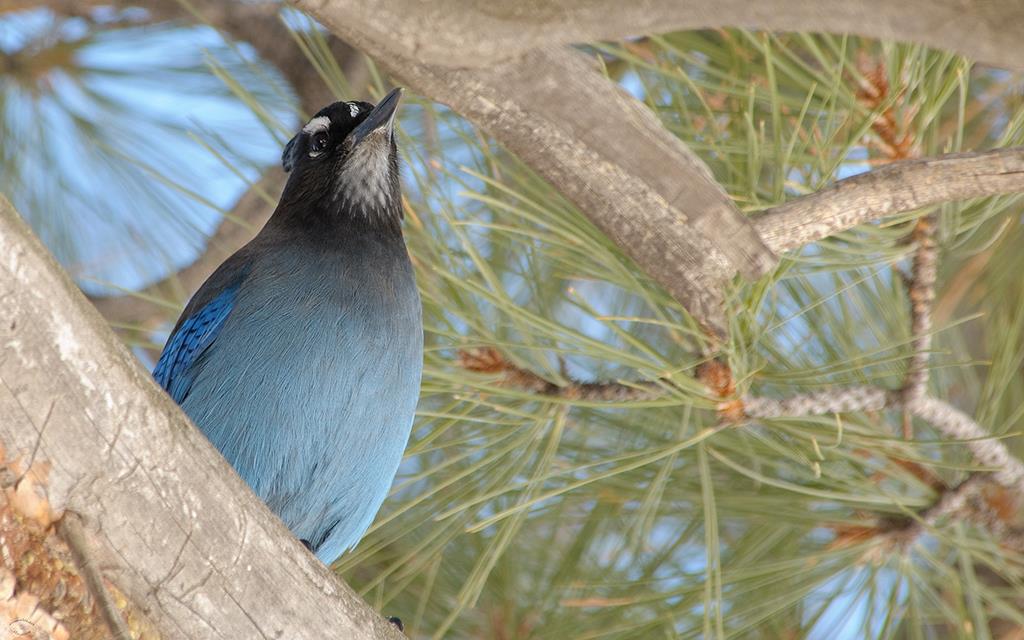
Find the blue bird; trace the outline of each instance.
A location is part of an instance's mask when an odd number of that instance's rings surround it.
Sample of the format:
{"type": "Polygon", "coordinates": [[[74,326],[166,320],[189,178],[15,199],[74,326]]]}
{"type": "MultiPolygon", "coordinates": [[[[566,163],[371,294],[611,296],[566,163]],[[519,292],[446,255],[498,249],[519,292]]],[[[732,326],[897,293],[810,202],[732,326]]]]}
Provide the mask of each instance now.
{"type": "Polygon", "coordinates": [[[283,149],[283,166],[290,174],[276,210],[259,234],[218,268],[191,299],[175,327],[154,370],[154,377],[225,457],[252,489],[323,562],[329,563],[358,542],[371,523],[391,486],[410,433],[422,372],[422,328],[420,299],[401,229],[402,215],[397,154],[393,125],[402,90],[396,88],[375,106],[364,102],[337,102],[319,111],[283,149]]]}

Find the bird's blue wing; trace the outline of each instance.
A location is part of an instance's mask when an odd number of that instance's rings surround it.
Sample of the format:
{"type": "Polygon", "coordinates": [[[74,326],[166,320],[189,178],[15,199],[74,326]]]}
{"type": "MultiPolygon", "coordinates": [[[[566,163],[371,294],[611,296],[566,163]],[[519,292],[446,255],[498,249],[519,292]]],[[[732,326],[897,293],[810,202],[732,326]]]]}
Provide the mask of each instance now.
{"type": "Polygon", "coordinates": [[[199,357],[211,346],[232,310],[239,289],[240,281],[228,287],[193,314],[182,321],[166,345],[153,373],[155,379],[171,396],[179,405],[185,399],[192,384],[193,376],[190,369],[199,357]]]}

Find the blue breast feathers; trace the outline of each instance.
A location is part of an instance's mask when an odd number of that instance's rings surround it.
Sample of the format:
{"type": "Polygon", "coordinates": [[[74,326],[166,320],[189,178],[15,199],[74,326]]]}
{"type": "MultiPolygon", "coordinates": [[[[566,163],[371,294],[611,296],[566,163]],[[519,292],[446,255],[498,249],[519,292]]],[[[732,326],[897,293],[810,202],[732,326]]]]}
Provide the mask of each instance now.
{"type": "Polygon", "coordinates": [[[153,374],[156,380],[178,404],[181,404],[188,394],[194,379],[192,366],[201,355],[211,346],[232,310],[239,287],[240,280],[227,288],[194,314],[183,321],[165,348],[154,370],[153,374]]]}
{"type": "Polygon", "coordinates": [[[412,268],[400,237],[379,237],[356,230],[334,238],[329,242],[264,240],[218,270],[197,293],[154,371],[154,376],[254,491],[323,561],[329,563],[360,540],[387,495],[409,436],[418,395],[422,362],[421,308],[412,268]]]}

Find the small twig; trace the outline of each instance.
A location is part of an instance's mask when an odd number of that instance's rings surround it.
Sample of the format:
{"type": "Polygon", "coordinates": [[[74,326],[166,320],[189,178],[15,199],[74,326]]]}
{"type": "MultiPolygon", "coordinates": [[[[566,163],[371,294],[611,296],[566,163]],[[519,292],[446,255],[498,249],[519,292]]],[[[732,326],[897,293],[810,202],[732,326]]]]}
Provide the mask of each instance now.
{"type": "Polygon", "coordinates": [[[831,547],[846,547],[859,542],[869,540],[875,542],[864,555],[868,559],[878,559],[880,551],[896,547],[907,550],[924,534],[944,521],[969,522],[988,531],[1001,544],[1019,552],[1024,550],[1024,531],[1009,525],[1017,511],[1016,501],[1007,497],[1017,494],[993,482],[992,474],[976,472],[954,487],[940,487],[938,499],[931,505],[919,511],[913,516],[883,517],[866,524],[838,524],[831,527],[837,535],[831,547]]]}
{"type": "MultiPolygon", "coordinates": [[[[1024,463],[1012,455],[1001,441],[995,438],[971,418],[948,403],[928,396],[922,396],[907,400],[902,391],[892,391],[870,386],[855,386],[781,399],[747,396],[736,402],[723,402],[719,409],[723,420],[732,422],[744,418],[772,419],[892,409],[903,409],[925,421],[949,438],[963,441],[978,462],[992,470],[993,477],[1002,486],[1024,492],[1024,463]]],[[[506,360],[498,350],[490,347],[460,350],[459,363],[465,369],[479,373],[502,374],[495,385],[547,396],[573,400],[607,402],[646,400],[662,397],[666,391],[656,383],[647,381],[629,384],[618,382],[598,382],[588,383],[572,381],[562,387],[506,360]]],[[[731,373],[725,365],[719,364],[715,367],[701,366],[698,374],[701,380],[719,395],[723,390],[734,391],[731,373]]]]}
{"type": "MultiPolygon", "coordinates": [[[[915,247],[910,277],[904,278],[911,302],[911,317],[912,354],[902,389],[905,402],[922,397],[927,390],[929,353],[931,347],[932,309],[934,303],[937,268],[937,251],[935,241],[936,217],[933,212],[918,219],[908,240],[915,247]]],[[[866,57],[858,62],[862,77],[857,99],[868,109],[877,114],[871,125],[872,136],[867,142],[880,149],[880,161],[888,163],[912,158],[918,155],[916,141],[913,132],[913,106],[897,109],[893,96],[903,91],[901,87],[894,88],[890,85],[886,64],[880,61],[871,66],[866,57]]],[[[903,419],[903,436],[907,441],[913,438],[912,415],[904,408],[903,419]]],[[[901,69],[897,69],[895,76],[901,78],[901,69]]]]}
{"type": "Polygon", "coordinates": [[[74,512],[66,511],[58,524],[60,533],[67,544],[78,568],[88,587],[89,591],[98,604],[98,608],[114,640],[133,640],[125,621],[105,585],[100,571],[93,562],[81,517],[74,512]]]}
{"type": "Polygon", "coordinates": [[[941,521],[945,520],[970,522],[989,531],[1000,544],[1019,553],[1024,551],[1024,530],[1011,524],[1017,511],[1017,493],[991,482],[991,474],[974,473],[958,486],[945,491],[937,502],[920,513],[917,519],[884,532],[892,542],[907,546],[923,534],[926,528],[934,527],[941,521]]]}
{"type": "Polygon", "coordinates": [[[901,529],[891,533],[897,535],[904,544],[909,544],[922,535],[927,527],[933,527],[942,520],[964,513],[967,508],[967,504],[981,489],[988,480],[987,474],[975,473],[955,487],[945,490],[935,503],[918,514],[920,516],[901,529]]]}
{"type": "Polygon", "coordinates": [[[748,397],[743,400],[745,416],[752,418],[774,419],[778,418],[808,416],[864,411],[881,411],[892,403],[895,395],[883,389],[872,387],[852,387],[844,389],[825,391],[811,394],[794,396],[783,400],[757,397],[748,397]]]}
{"type": "Polygon", "coordinates": [[[539,395],[570,400],[598,402],[622,402],[651,400],[665,395],[665,389],[655,382],[643,381],[627,384],[614,381],[586,382],[569,379],[567,384],[559,385],[547,380],[533,372],[522,368],[509,361],[496,349],[489,347],[460,350],[458,364],[465,369],[478,373],[495,374],[501,373],[501,377],[495,382],[496,386],[523,391],[539,395]]]}
{"type": "Polygon", "coordinates": [[[989,528],[993,534],[1001,536],[1002,532],[992,519],[975,517],[977,498],[987,479],[987,474],[976,473],[955,487],[942,489],[938,499],[932,505],[919,511],[912,517],[885,517],[864,525],[838,525],[833,528],[837,536],[831,547],[845,547],[867,539],[874,543],[864,554],[864,559],[879,561],[881,551],[897,548],[907,551],[929,528],[933,528],[944,519],[973,520],[989,528]]]}
{"type": "Polygon", "coordinates": [[[765,419],[819,415],[857,411],[877,411],[885,409],[906,408],[913,415],[922,419],[949,438],[963,441],[978,462],[992,470],[993,476],[1001,486],[1024,492],[1024,463],[1012,455],[1001,441],[995,438],[970,417],[946,402],[925,395],[905,402],[902,394],[873,387],[851,387],[842,389],[792,397],[784,400],[752,397],[744,399],[744,410],[747,417],[765,419]]]}
{"type": "Polygon", "coordinates": [[[998,483],[1008,488],[1024,491],[1024,464],[1010,453],[1001,440],[995,439],[971,418],[948,403],[931,397],[926,396],[910,401],[907,405],[913,415],[923,419],[945,435],[952,438],[966,441],[965,446],[970,449],[978,462],[993,470],[993,475],[998,483]]]}
{"type": "MultiPolygon", "coordinates": [[[[904,402],[909,402],[923,397],[926,393],[929,372],[928,368],[932,338],[932,325],[937,273],[938,252],[935,241],[937,222],[935,214],[930,214],[920,218],[916,223],[910,239],[916,246],[909,285],[912,321],[911,331],[912,339],[912,353],[902,391],[904,402]]],[[[912,423],[910,412],[905,410],[903,424],[903,434],[905,439],[909,440],[913,438],[912,423]]]]}

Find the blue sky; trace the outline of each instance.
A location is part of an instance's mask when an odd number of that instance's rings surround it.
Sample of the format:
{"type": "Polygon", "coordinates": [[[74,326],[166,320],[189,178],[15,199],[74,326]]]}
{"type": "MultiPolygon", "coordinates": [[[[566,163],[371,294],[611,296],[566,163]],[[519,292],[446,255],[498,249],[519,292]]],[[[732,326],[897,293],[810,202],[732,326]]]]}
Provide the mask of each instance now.
{"type": "MultiPolygon", "coordinates": [[[[37,126],[41,132],[20,142],[24,183],[46,186],[55,168],[77,196],[45,207],[74,212],[79,236],[63,243],[46,224],[51,211],[37,211],[34,201],[20,189],[9,189],[16,205],[86,289],[95,289],[105,282],[124,289],[136,289],[187,264],[201,251],[206,237],[263,167],[278,161],[284,131],[295,128],[297,118],[287,94],[267,102],[281,130],[270,130],[208,71],[207,62],[215,59],[235,72],[244,72],[253,57],[247,47],[227,48],[214,30],[204,27],[166,29],[149,27],[102,34],[79,47],[74,55],[81,74],[53,73],[42,92],[22,91],[4,106],[3,115],[27,133],[37,126]],[[130,175],[116,175],[104,162],[102,155],[131,158],[130,175]],[[81,121],[94,128],[92,137],[83,137],[81,121]],[[168,59],[174,61],[175,73],[167,74],[168,59]],[[79,123],[67,118],[68,111],[78,115],[79,123]]],[[[87,28],[75,19],[55,25],[47,12],[39,9],[0,20],[0,48],[14,52],[26,42],[54,31],[59,38],[73,43],[87,36],[87,28]]],[[[248,73],[251,90],[270,94],[283,88],[272,71],[262,70],[270,80],[248,73]]]]}

